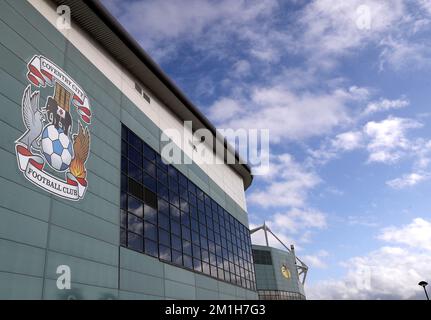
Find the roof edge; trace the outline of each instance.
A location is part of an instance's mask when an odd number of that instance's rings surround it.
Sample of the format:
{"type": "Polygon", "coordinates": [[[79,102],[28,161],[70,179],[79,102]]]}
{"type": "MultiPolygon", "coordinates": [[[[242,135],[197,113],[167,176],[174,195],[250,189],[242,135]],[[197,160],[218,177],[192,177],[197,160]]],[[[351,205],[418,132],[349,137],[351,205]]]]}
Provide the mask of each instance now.
{"type": "MultiPolygon", "coordinates": [[[[180,102],[189,109],[192,113],[206,128],[210,130],[214,137],[216,139],[223,143],[225,150],[235,155],[236,163],[228,165],[233,167],[236,172],[242,177],[244,184],[244,191],[250,186],[253,180],[253,176],[251,172],[251,168],[241,158],[238,153],[227,141],[225,137],[221,138],[213,124],[205,116],[189,99],[169,77],[165,73],[161,68],[145,51],[139,44],[125,29],[118,21],[99,0],[76,1],[72,0],[50,0],[59,5],[63,4],[72,7],[80,6],[82,10],[84,5],[93,12],[113,33],[124,45],[124,49],[129,50],[154,74],[167,89],[171,91],[180,102]]],[[[95,40],[120,64],[128,70],[139,79],[139,75],[130,70],[124,63],[117,58],[108,44],[99,39],[95,40]]],[[[74,10],[71,10],[73,20],[79,26],[88,33],[92,34],[92,29],[87,26],[83,26],[80,22],[74,15],[74,10]]],[[[93,22],[97,24],[98,20],[93,22]]],[[[174,108],[168,105],[170,109],[174,108]]]]}

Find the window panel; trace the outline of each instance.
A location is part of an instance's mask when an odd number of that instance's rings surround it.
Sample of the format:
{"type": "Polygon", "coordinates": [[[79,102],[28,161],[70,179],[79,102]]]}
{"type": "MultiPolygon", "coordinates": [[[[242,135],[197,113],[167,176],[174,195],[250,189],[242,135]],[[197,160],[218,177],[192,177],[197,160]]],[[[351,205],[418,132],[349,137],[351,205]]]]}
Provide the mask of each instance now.
{"type": "Polygon", "coordinates": [[[143,173],[143,185],[150,190],[155,193],[157,192],[157,183],[156,179],[152,177],[148,174],[147,173],[143,173]]]}
{"type": "Polygon", "coordinates": [[[135,165],[139,167],[142,166],[142,162],[143,158],[141,153],[133,147],[129,147],[128,150],[128,157],[129,161],[132,161],[135,165]]]}
{"type": "Polygon", "coordinates": [[[137,216],[142,218],[143,216],[143,202],[131,196],[129,196],[128,199],[128,211],[137,216]]]}
{"type": "Polygon", "coordinates": [[[128,175],[136,181],[140,183],[142,183],[142,169],[141,169],[137,166],[131,162],[129,160],[128,167],[128,175]]]}
{"type": "Polygon", "coordinates": [[[128,222],[127,227],[128,231],[131,231],[139,235],[142,235],[143,233],[143,223],[142,219],[139,218],[132,214],[129,214],[128,217],[128,222]]]}
{"type": "Polygon", "coordinates": [[[191,269],[193,269],[193,266],[192,257],[191,257],[187,255],[183,255],[183,263],[184,267],[191,269]]]}
{"type": "Polygon", "coordinates": [[[139,183],[134,180],[135,179],[129,178],[128,181],[128,192],[134,196],[140,199],[143,199],[143,186],[139,183]]]}
{"type": "Polygon", "coordinates": [[[202,264],[200,260],[199,259],[195,259],[194,257],[193,262],[193,266],[194,270],[198,272],[202,272],[202,264]]]}
{"type": "Polygon", "coordinates": [[[178,236],[181,236],[181,227],[179,223],[173,220],[170,221],[171,233],[178,236]]]}
{"type": "Polygon", "coordinates": [[[169,217],[161,213],[158,216],[158,226],[166,230],[169,230],[170,228],[170,221],[169,217]]]}
{"type": "Polygon", "coordinates": [[[156,241],[148,240],[150,239],[146,239],[144,240],[145,252],[147,254],[156,257],[158,257],[158,246],[156,241]]]}
{"type": "Polygon", "coordinates": [[[182,243],[181,238],[175,235],[171,235],[172,250],[173,249],[179,251],[183,250],[182,249],[182,243]]]}
{"type": "Polygon", "coordinates": [[[127,211],[123,210],[120,210],[120,228],[125,229],[127,229],[127,211]]]}
{"type": "Polygon", "coordinates": [[[154,240],[152,241],[157,241],[157,226],[151,223],[145,222],[144,223],[144,237],[147,239],[154,240]]]}
{"type": "Polygon", "coordinates": [[[127,245],[127,233],[125,229],[121,228],[120,231],[120,245],[126,247],[127,245]]]}
{"type": "Polygon", "coordinates": [[[201,259],[201,254],[200,247],[196,245],[193,245],[193,257],[197,259],[201,259]]]}
{"type": "Polygon", "coordinates": [[[181,266],[182,264],[183,266],[183,257],[181,252],[180,251],[172,250],[172,261],[173,263],[181,266]]]}
{"type": "Polygon", "coordinates": [[[159,228],[158,232],[159,238],[159,243],[169,247],[171,246],[170,241],[170,234],[169,232],[164,230],[164,229],[159,228]]]}
{"type": "Polygon", "coordinates": [[[177,221],[180,221],[180,213],[179,209],[172,205],[170,205],[170,215],[171,219],[173,219],[177,221]]]}
{"type": "Polygon", "coordinates": [[[192,246],[190,242],[185,240],[184,241],[183,239],[182,244],[183,253],[188,255],[192,255],[192,246]]]}
{"type": "Polygon", "coordinates": [[[156,165],[149,160],[148,159],[144,159],[143,161],[143,165],[144,171],[154,178],[156,178],[156,165]]]}
{"type": "Polygon", "coordinates": [[[149,160],[153,162],[155,162],[156,158],[156,152],[150,147],[146,144],[144,142],[143,149],[144,157],[149,160]]]}
{"type": "Polygon", "coordinates": [[[255,288],[255,277],[252,261],[253,257],[249,230],[231,215],[221,206],[173,166],[163,163],[161,156],[126,127],[122,126],[121,160],[120,235],[121,245],[195,271],[204,273],[220,280],[230,282],[248,288],[255,288]]]}
{"type": "Polygon", "coordinates": [[[160,244],[159,245],[159,257],[161,260],[170,261],[171,261],[171,249],[168,247],[164,246],[160,244]]]}
{"type": "Polygon", "coordinates": [[[157,210],[152,207],[148,205],[144,204],[144,220],[145,220],[154,224],[158,223],[157,222],[157,210]]]}
{"type": "Polygon", "coordinates": [[[131,232],[128,232],[127,241],[127,247],[133,250],[141,252],[143,251],[143,238],[140,236],[131,232]]]}
{"type": "Polygon", "coordinates": [[[169,201],[169,193],[168,188],[163,185],[162,183],[158,182],[157,185],[157,192],[158,196],[162,198],[167,201],[169,201]]]}

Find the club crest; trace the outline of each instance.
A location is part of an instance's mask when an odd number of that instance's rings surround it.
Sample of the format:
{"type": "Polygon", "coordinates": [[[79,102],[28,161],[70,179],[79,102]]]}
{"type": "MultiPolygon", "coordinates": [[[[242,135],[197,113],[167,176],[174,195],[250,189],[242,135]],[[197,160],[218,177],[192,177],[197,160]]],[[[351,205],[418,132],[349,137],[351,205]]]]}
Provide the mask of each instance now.
{"type": "Polygon", "coordinates": [[[83,198],[88,187],[86,165],[90,149],[90,134],[89,129],[92,115],[87,95],[81,88],[69,75],[48,59],[42,56],[34,56],[27,66],[28,70],[27,77],[30,83],[24,91],[22,99],[22,117],[26,130],[15,142],[18,167],[29,181],[41,188],[64,199],[77,201],[83,198]],[[32,91],[33,86],[37,88],[52,88],[52,94],[48,97],[44,106],[39,106],[40,91],[32,91]],[[78,116],[77,128],[73,128],[73,116],[78,116]]]}

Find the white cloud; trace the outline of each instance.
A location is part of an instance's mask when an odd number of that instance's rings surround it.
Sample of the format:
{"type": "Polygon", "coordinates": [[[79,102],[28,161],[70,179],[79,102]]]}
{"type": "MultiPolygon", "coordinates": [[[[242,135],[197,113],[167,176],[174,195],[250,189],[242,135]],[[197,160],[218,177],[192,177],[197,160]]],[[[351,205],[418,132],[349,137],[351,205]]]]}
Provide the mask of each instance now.
{"type": "Polygon", "coordinates": [[[270,159],[270,169],[265,176],[262,176],[264,184],[264,188],[259,188],[248,195],[248,202],[254,204],[258,205],[264,208],[277,207],[305,207],[308,191],[319,184],[320,178],[313,172],[309,169],[305,168],[300,164],[289,154],[283,154],[277,156],[273,155],[270,159]]]}
{"type": "Polygon", "coordinates": [[[340,279],[335,279],[320,281],[313,285],[308,285],[306,291],[309,299],[424,299],[423,289],[417,285],[419,281],[426,279],[431,273],[431,222],[421,218],[417,218],[407,225],[382,229],[378,238],[391,244],[388,246],[384,246],[363,256],[358,256],[348,260],[344,265],[348,270],[347,274],[340,279]]]}
{"type": "Polygon", "coordinates": [[[210,115],[214,108],[222,108],[219,101],[235,100],[237,104],[243,106],[244,112],[240,114],[232,114],[230,118],[226,117],[219,125],[225,127],[237,129],[242,128],[270,129],[271,143],[277,143],[288,140],[302,140],[331,132],[332,128],[348,124],[351,120],[348,107],[356,103],[363,98],[363,93],[357,90],[343,89],[337,89],[326,93],[296,92],[283,85],[277,85],[262,87],[255,87],[245,92],[239,97],[222,97],[209,108],[210,115]]]}
{"type": "Polygon", "coordinates": [[[302,256],[301,259],[306,265],[312,268],[326,269],[328,266],[327,262],[325,260],[329,255],[329,253],[325,250],[321,250],[315,254],[302,256]]]}
{"type": "Polygon", "coordinates": [[[417,173],[413,172],[413,173],[403,175],[402,177],[387,181],[387,185],[395,189],[402,189],[413,186],[430,178],[430,175],[426,173],[417,173]]]}
{"type": "Polygon", "coordinates": [[[305,229],[314,228],[321,229],[327,227],[326,215],[315,209],[309,209],[311,208],[302,209],[294,208],[285,213],[278,213],[273,216],[270,224],[276,228],[280,230],[287,231],[288,233],[295,234],[299,233],[305,229]]]}
{"type": "Polygon", "coordinates": [[[422,218],[415,218],[410,224],[400,228],[394,227],[390,227],[383,229],[380,235],[379,234],[379,239],[389,242],[403,244],[412,247],[426,250],[431,251],[431,221],[428,221],[422,218]]]}
{"type": "Polygon", "coordinates": [[[239,101],[229,98],[221,98],[212,105],[209,111],[209,118],[216,122],[222,122],[226,120],[239,115],[244,112],[244,108],[239,101]]]}
{"type": "Polygon", "coordinates": [[[266,24],[271,23],[270,17],[278,5],[277,0],[249,1],[242,0],[236,1],[223,0],[219,1],[203,0],[193,0],[177,1],[173,0],[159,1],[155,0],[141,1],[134,1],[123,4],[121,0],[103,0],[106,4],[125,26],[140,42],[145,48],[160,60],[169,59],[173,56],[177,57],[178,45],[186,43],[190,45],[195,49],[204,51],[211,54],[228,58],[230,49],[229,42],[233,40],[242,41],[251,53],[251,49],[257,52],[261,49],[266,48],[265,44],[270,37],[263,36],[267,31],[266,24]]]}
{"type": "Polygon", "coordinates": [[[369,114],[382,111],[387,111],[393,109],[400,109],[409,106],[410,102],[406,99],[402,99],[390,100],[386,99],[382,99],[379,101],[374,102],[370,102],[367,106],[364,112],[365,114],[369,114]]]}
{"type": "Polygon", "coordinates": [[[399,39],[397,38],[389,37],[379,42],[383,49],[380,54],[380,70],[384,70],[385,66],[388,65],[395,70],[400,70],[410,68],[419,69],[428,66],[431,62],[429,58],[431,51],[428,44],[424,43],[411,41],[404,38],[399,39]]]}
{"type": "Polygon", "coordinates": [[[411,119],[393,117],[389,117],[381,122],[369,121],[364,127],[364,131],[370,140],[367,146],[369,153],[368,162],[375,162],[392,163],[400,159],[405,152],[410,149],[411,144],[406,136],[407,131],[410,129],[418,128],[423,125],[418,122],[411,119]]]}
{"type": "Polygon", "coordinates": [[[236,77],[241,77],[249,74],[251,69],[251,67],[250,63],[246,60],[238,60],[233,66],[233,72],[236,77]]]}
{"type": "Polygon", "coordinates": [[[335,2],[331,0],[316,0],[307,5],[299,19],[299,22],[302,27],[303,34],[299,38],[300,44],[308,53],[314,63],[323,66],[331,67],[334,63],[334,60],[341,55],[352,53],[353,49],[364,47],[370,43],[378,41],[382,36],[395,29],[403,19],[406,13],[406,9],[402,0],[361,0],[339,1],[335,2]],[[369,19],[369,28],[362,28],[360,23],[362,18],[369,19]],[[361,7],[368,10],[364,13],[357,9],[361,7]],[[370,15],[364,17],[364,14],[370,15]]]}
{"type": "Polygon", "coordinates": [[[358,131],[348,131],[350,132],[345,132],[337,135],[332,141],[332,146],[337,150],[347,151],[351,151],[357,149],[361,147],[363,142],[363,136],[362,132],[358,131]]]}
{"type": "Polygon", "coordinates": [[[373,227],[377,227],[378,225],[374,216],[360,216],[357,215],[353,216],[348,216],[347,219],[347,224],[353,226],[373,227]]]}

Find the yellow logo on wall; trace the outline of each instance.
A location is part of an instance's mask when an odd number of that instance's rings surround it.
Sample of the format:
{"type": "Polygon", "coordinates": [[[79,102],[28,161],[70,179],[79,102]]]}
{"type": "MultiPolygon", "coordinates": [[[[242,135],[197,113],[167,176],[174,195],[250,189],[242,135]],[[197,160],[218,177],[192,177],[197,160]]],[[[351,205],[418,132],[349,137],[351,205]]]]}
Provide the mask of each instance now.
{"type": "Polygon", "coordinates": [[[285,278],[289,279],[291,278],[291,274],[289,269],[288,269],[286,265],[282,265],[281,270],[281,272],[285,278]]]}

